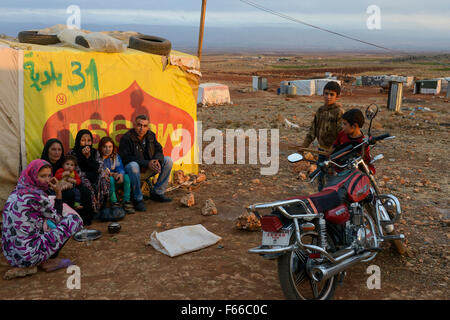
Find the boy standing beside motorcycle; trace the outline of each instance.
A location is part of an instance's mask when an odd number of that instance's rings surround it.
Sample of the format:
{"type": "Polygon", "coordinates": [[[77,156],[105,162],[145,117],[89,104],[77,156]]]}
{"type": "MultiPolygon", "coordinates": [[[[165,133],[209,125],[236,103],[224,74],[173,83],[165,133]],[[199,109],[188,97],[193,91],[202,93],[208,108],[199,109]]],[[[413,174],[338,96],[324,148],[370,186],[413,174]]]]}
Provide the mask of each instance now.
{"type": "MultiPolygon", "coordinates": [[[[340,95],[340,85],[334,81],[330,81],[325,86],[323,91],[324,105],[319,108],[315,114],[308,133],[305,138],[301,148],[307,148],[316,138],[319,144],[319,151],[329,151],[333,143],[337,138],[338,134],[341,130],[341,118],[344,112],[341,104],[337,102],[340,95]]],[[[319,185],[317,190],[321,191],[324,185],[324,178],[323,173],[320,173],[318,179],[319,185]]],[[[317,163],[325,161],[328,158],[323,154],[319,154],[317,163]]]]}

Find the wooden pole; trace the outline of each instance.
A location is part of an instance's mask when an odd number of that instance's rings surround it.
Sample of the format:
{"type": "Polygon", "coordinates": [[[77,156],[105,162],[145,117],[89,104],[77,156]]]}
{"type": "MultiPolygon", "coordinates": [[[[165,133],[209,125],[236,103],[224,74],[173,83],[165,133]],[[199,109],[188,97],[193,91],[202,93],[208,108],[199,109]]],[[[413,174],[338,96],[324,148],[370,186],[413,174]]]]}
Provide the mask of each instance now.
{"type": "Polygon", "coordinates": [[[202,50],[203,39],[204,27],[205,14],[206,8],[206,4],[207,0],[202,0],[202,9],[200,23],[199,37],[198,46],[198,56],[199,60],[201,60],[202,50]]]}

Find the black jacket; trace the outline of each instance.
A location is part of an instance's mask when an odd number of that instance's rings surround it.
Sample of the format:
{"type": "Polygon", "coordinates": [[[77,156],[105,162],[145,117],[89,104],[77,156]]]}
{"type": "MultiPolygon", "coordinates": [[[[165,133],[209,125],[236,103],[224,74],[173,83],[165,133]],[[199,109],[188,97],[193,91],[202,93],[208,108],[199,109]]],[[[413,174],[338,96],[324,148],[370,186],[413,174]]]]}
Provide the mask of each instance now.
{"type": "Polygon", "coordinates": [[[155,133],[149,130],[141,141],[139,139],[135,130],[131,128],[127,133],[122,136],[120,140],[119,150],[119,154],[121,158],[124,165],[125,166],[130,162],[134,161],[138,163],[141,168],[147,168],[150,160],[154,160],[155,159],[159,161],[162,166],[164,160],[163,149],[156,139],[155,133]]]}

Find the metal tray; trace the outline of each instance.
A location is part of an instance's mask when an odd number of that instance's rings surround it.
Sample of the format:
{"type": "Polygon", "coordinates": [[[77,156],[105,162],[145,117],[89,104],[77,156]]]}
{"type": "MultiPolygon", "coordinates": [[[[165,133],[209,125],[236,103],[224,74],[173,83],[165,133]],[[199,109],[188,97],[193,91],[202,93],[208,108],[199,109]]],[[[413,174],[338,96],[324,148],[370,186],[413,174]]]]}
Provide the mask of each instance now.
{"type": "Polygon", "coordinates": [[[83,229],[75,234],[73,237],[76,241],[84,242],[85,241],[92,240],[90,241],[99,239],[102,235],[102,232],[98,230],[92,229],[83,229]]]}

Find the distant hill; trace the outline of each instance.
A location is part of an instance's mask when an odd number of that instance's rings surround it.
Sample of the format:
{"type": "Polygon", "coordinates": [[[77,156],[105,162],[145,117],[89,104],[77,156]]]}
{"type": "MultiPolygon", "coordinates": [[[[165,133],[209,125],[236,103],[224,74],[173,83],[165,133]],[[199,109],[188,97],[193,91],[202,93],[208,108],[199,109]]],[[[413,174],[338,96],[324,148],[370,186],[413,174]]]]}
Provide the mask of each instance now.
{"type": "MultiPolygon", "coordinates": [[[[319,51],[360,52],[375,52],[386,53],[386,51],[360,43],[302,26],[287,28],[280,27],[274,28],[222,28],[205,26],[203,52],[233,52],[237,51],[254,52],[315,52],[319,51]]],[[[402,34],[390,33],[387,38],[385,32],[365,30],[357,34],[340,30],[341,32],[363,40],[384,46],[394,50],[402,50],[410,52],[431,52],[444,53],[450,51],[450,41],[438,35],[428,34],[417,32],[412,32],[406,35],[402,34]],[[417,41],[418,38],[426,39],[426,41],[417,41]]],[[[134,31],[164,37],[172,41],[173,48],[187,52],[197,52],[198,27],[135,25],[105,25],[83,24],[81,28],[93,31],[117,30],[124,31],[134,31]]],[[[29,23],[6,23],[0,21],[0,34],[5,34],[9,36],[17,36],[18,32],[24,30],[39,29],[49,27],[49,25],[29,23]]]]}

